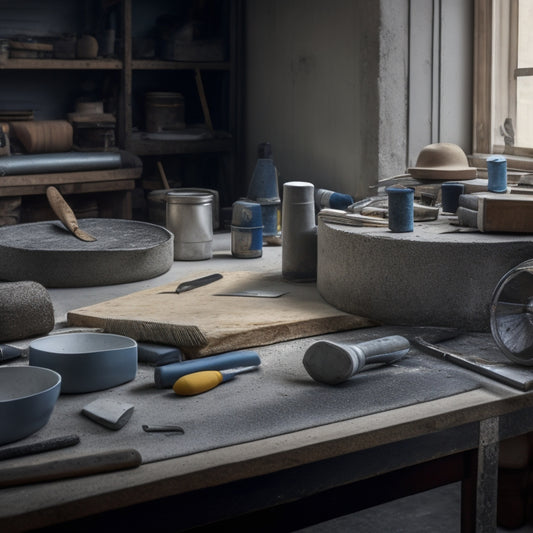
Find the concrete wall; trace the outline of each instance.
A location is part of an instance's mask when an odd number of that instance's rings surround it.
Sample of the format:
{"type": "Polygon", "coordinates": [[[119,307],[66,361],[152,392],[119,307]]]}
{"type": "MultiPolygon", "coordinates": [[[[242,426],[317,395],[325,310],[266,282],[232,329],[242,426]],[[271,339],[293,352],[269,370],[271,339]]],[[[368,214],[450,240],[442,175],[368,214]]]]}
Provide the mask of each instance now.
{"type": "Polygon", "coordinates": [[[255,161],[257,143],[267,140],[271,142],[281,182],[297,179],[312,182],[316,187],[333,189],[360,197],[368,196],[368,187],[379,179],[402,173],[424,145],[440,141],[459,142],[468,151],[470,142],[471,56],[471,15],[473,0],[269,0],[246,0],[246,103],[245,107],[246,169],[249,180],[255,161]]]}
{"type": "Polygon", "coordinates": [[[420,151],[426,145],[437,142],[451,142],[460,145],[466,153],[471,153],[472,139],[472,103],[473,41],[473,0],[410,0],[409,22],[410,32],[409,73],[408,166],[413,166],[420,151]]]}

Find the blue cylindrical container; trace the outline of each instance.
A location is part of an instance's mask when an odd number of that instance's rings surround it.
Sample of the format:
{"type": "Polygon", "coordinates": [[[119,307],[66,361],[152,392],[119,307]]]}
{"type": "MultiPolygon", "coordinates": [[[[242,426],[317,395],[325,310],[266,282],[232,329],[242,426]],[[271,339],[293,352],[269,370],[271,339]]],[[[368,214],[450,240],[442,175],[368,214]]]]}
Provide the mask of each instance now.
{"type": "Polygon", "coordinates": [[[262,209],[263,231],[263,235],[267,236],[278,235],[280,228],[281,203],[279,195],[278,180],[277,170],[271,158],[258,158],[254,170],[248,190],[247,198],[260,204],[262,209]]]}
{"type": "Polygon", "coordinates": [[[446,213],[454,213],[457,211],[459,204],[459,199],[460,195],[464,193],[464,184],[460,183],[446,182],[441,185],[442,211],[446,213]]]}
{"type": "Polygon", "coordinates": [[[249,187],[247,197],[260,203],[267,202],[274,202],[279,199],[279,194],[277,174],[276,168],[272,159],[269,158],[257,159],[257,160],[249,187]]]}
{"type": "Polygon", "coordinates": [[[507,191],[507,160],[501,156],[495,155],[489,157],[486,159],[488,175],[488,190],[492,192],[502,193],[507,191]]]}
{"type": "Polygon", "coordinates": [[[254,258],[262,256],[263,233],[262,214],[262,207],[259,203],[246,200],[239,200],[233,203],[232,210],[231,241],[231,249],[233,257],[242,258],[254,258]]]}
{"type": "Polygon", "coordinates": [[[412,232],[414,229],[414,189],[402,187],[390,187],[386,189],[388,197],[388,215],[389,229],[393,232],[412,232]]]}
{"type": "Polygon", "coordinates": [[[347,194],[337,192],[324,189],[317,189],[315,193],[315,199],[318,210],[326,207],[334,209],[342,210],[346,210],[350,205],[354,203],[353,197],[347,194]]]}

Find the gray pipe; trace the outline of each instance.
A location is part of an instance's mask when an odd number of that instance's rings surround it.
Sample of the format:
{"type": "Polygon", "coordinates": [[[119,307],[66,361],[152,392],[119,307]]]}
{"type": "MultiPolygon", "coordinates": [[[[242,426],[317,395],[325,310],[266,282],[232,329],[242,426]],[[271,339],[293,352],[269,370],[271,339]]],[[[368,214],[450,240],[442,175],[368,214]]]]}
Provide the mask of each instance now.
{"type": "Polygon", "coordinates": [[[120,168],[122,163],[121,154],[116,152],[66,152],[62,153],[32,154],[7,156],[0,158],[0,176],[31,174],[40,174],[58,172],[99,170],[120,168]]]}

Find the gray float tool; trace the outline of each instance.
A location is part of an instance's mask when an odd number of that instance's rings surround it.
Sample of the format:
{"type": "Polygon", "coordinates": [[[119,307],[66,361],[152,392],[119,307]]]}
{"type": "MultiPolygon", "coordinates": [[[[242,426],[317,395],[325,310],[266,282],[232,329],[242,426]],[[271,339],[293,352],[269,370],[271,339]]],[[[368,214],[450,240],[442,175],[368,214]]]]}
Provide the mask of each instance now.
{"type": "Polygon", "coordinates": [[[103,426],[115,430],[121,429],[129,420],[133,414],[134,406],[130,404],[110,399],[101,398],[93,401],[82,409],[82,414],[103,426]]]}
{"type": "Polygon", "coordinates": [[[0,342],[17,340],[48,333],[53,329],[55,322],[53,305],[47,289],[42,285],[33,281],[21,281],[0,283],[0,342]]]}
{"type": "Polygon", "coordinates": [[[308,348],[303,358],[303,364],[309,375],[316,381],[332,385],[338,384],[346,381],[365,367],[377,364],[390,364],[400,360],[406,355],[410,348],[410,343],[405,337],[394,335],[355,344],[349,344],[324,340],[316,342],[308,348]]]}

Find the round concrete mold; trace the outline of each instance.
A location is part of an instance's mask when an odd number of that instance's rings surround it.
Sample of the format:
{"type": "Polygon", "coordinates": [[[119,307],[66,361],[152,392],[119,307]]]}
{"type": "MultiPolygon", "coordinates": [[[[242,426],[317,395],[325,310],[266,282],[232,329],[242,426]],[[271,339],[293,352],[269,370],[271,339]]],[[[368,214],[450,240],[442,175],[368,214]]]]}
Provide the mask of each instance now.
{"type": "Polygon", "coordinates": [[[317,287],[323,298],[332,305],[344,311],[393,325],[458,327],[473,331],[490,331],[490,308],[493,292],[502,277],[510,270],[522,262],[533,257],[533,235],[490,234],[475,232],[460,232],[444,218],[434,222],[416,224],[412,233],[391,233],[387,228],[355,227],[333,224],[319,220],[318,238],[317,287]]]}
{"type": "Polygon", "coordinates": [[[39,282],[46,287],[78,287],[97,286],[132,282],[148,279],[162,274],[169,270],[173,262],[173,236],[166,228],[143,222],[118,219],[83,219],[79,222],[81,228],[97,238],[95,242],[85,242],[78,239],[73,235],[58,221],[51,221],[22,224],[0,228],[0,279],[7,281],[17,281],[28,280],[39,282]]]}

